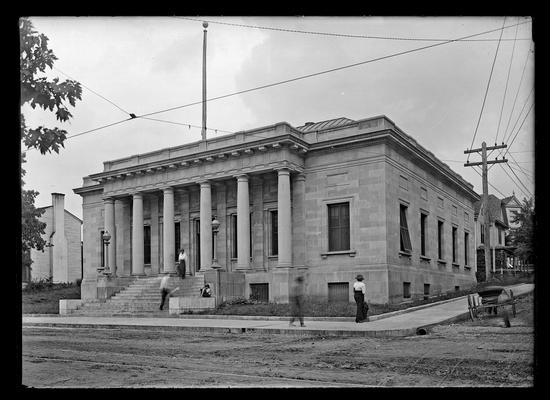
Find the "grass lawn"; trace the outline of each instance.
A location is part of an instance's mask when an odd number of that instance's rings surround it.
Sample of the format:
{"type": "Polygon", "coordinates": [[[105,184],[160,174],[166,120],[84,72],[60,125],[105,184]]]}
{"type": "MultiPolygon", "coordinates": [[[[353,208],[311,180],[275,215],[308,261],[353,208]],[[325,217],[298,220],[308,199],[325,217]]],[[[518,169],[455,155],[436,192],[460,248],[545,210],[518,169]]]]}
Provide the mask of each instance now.
{"type": "Polygon", "coordinates": [[[42,288],[37,290],[27,289],[22,290],[22,314],[59,314],[59,299],[80,299],[80,287],[75,284],[73,285],[67,285],[57,286],[53,285],[50,287],[42,288]]]}

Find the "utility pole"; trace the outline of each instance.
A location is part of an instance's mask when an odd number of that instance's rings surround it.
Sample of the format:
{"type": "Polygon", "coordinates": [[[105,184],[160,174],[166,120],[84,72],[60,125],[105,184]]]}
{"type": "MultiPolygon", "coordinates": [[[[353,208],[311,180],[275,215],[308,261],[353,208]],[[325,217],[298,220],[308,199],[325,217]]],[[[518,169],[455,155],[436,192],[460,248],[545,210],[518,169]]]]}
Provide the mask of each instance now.
{"type": "Polygon", "coordinates": [[[467,154],[481,151],[482,161],[473,163],[468,162],[464,164],[465,167],[482,165],[482,186],[483,190],[482,207],[485,211],[484,235],[485,237],[484,249],[485,261],[485,278],[488,282],[490,275],[491,262],[490,243],[490,228],[491,218],[488,205],[488,172],[487,165],[490,164],[503,163],[509,161],[503,157],[501,160],[496,159],[491,161],[487,161],[487,150],[494,150],[508,147],[504,143],[489,147],[486,146],[486,142],[482,142],[482,147],[477,149],[465,150],[463,154],[467,154]]]}
{"type": "Polygon", "coordinates": [[[203,21],[203,29],[204,27],[203,36],[203,71],[202,100],[202,127],[201,132],[202,140],[206,142],[206,46],[207,32],[206,28],[208,27],[208,23],[203,21]]]}

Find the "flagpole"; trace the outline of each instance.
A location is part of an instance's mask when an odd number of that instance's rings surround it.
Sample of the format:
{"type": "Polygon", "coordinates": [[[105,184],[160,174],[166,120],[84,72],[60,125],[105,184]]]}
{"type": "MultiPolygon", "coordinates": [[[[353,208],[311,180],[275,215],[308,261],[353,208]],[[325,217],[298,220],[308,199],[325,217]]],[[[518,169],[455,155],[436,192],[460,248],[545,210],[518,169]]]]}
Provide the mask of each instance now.
{"type": "Polygon", "coordinates": [[[206,46],[207,32],[206,28],[208,27],[208,22],[203,22],[204,31],[203,32],[203,85],[202,89],[203,94],[202,103],[202,127],[201,132],[202,140],[206,142],[206,46]]]}

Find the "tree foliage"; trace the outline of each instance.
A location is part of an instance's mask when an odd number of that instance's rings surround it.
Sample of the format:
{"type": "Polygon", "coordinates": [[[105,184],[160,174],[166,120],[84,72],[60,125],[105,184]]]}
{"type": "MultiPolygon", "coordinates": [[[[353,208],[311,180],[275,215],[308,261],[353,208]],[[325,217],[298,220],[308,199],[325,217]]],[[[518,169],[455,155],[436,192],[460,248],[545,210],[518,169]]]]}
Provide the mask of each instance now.
{"type": "MultiPolygon", "coordinates": [[[[77,100],[81,100],[82,89],[80,84],[73,80],[60,81],[58,77],[50,80],[38,74],[45,73],[47,67],[53,68],[54,61],[58,59],[52,50],[48,48],[48,37],[35,31],[30,20],[22,17],[19,21],[20,35],[20,54],[21,106],[28,104],[34,109],[38,106],[44,110],[48,110],[55,113],[56,119],[61,122],[67,122],[72,116],[68,108],[67,102],[74,107],[77,100]]],[[[36,148],[43,154],[53,151],[59,153],[59,146],[63,147],[67,132],[63,129],[40,126],[32,128],[26,126],[24,117],[21,112],[21,137],[24,144],[27,148],[36,148]]]]}
{"type": "Polygon", "coordinates": [[[528,200],[524,198],[519,212],[514,211],[510,222],[521,224],[518,228],[511,229],[510,240],[510,244],[516,247],[515,255],[528,262],[532,262],[534,254],[533,242],[534,236],[534,228],[535,214],[534,203],[532,197],[528,200]]]}

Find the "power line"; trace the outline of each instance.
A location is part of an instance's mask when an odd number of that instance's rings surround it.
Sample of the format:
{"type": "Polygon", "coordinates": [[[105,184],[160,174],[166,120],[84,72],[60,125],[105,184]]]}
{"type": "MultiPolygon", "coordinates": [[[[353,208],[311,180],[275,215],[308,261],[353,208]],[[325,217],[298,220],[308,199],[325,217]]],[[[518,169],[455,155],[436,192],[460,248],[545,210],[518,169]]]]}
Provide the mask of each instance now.
{"type": "MultiPolygon", "coordinates": [[[[442,43],[438,43],[417,48],[388,55],[339,67],[330,69],[285,80],[248,89],[208,99],[205,101],[210,101],[217,100],[245,93],[267,88],[292,82],[337,71],[391,58],[443,45],[461,40],[467,38],[478,36],[497,31],[500,31],[502,36],[503,29],[526,23],[526,22],[516,24],[475,34],[462,37],[463,38],[453,39],[442,43]]],[[[195,105],[202,104],[202,100],[182,105],[169,108],[154,112],[140,115],[143,116],[149,116],[178,109],[195,105]]]]}
{"type": "MultiPolygon", "coordinates": [[[[190,128],[192,127],[202,129],[202,127],[200,126],[195,125],[187,123],[183,123],[165,120],[140,116],[136,118],[139,118],[154,121],[168,123],[183,126],[187,126],[190,128]]],[[[212,128],[207,128],[205,129],[217,132],[222,132],[231,134],[235,132],[233,132],[220,129],[212,128]]]]}
{"type": "MultiPolygon", "coordinates": [[[[406,41],[418,41],[441,42],[449,41],[451,39],[424,38],[396,37],[365,35],[345,34],[314,31],[307,31],[294,29],[290,29],[243,24],[216,21],[186,17],[174,17],[181,19],[189,20],[197,22],[207,22],[213,24],[232,26],[275,31],[291,33],[297,33],[313,35],[329,36],[350,38],[373,39],[387,40],[406,41]]],[[[459,39],[459,41],[476,42],[496,41],[498,39],[459,39]]],[[[501,39],[504,40],[532,40],[529,38],[522,38],[520,39],[501,39]]],[[[523,23],[530,22],[531,21],[527,21],[523,23]]]]}
{"type": "MultiPolygon", "coordinates": [[[[504,197],[506,197],[506,195],[505,195],[493,185],[489,182],[488,181],[489,186],[490,186],[500,194],[504,197]]],[[[482,175],[474,166],[474,169],[473,169],[481,178],[482,176],[482,175]]]]}
{"type": "MultiPolygon", "coordinates": [[[[511,55],[510,62],[508,70],[507,77],[504,94],[501,108],[500,113],[495,139],[495,143],[497,143],[497,140],[500,128],[501,120],[506,97],[511,67],[513,62],[514,53],[516,45],[516,40],[514,40],[514,43],[511,55]]],[[[515,35],[515,39],[517,37],[517,33],[519,26],[518,24],[516,27],[515,35]]],[[[518,20],[519,22],[519,18],[518,16],[518,20]]]]}
{"type": "MultiPolygon", "coordinates": [[[[454,42],[463,40],[469,38],[483,35],[489,33],[500,31],[502,36],[502,30],[505,29],[530,22],[531,21],[525,21],[520,23],[496,29],[490,30],[475,34],[470,35],[460,38],[449,40],[445,42],[421,47],[369,60],[315,73],[302,76],[274,83],[228,94],[205,100],[208,101],[212,101],[266,88],[275,86],[303,79],[353,67],[402,55],[454,42]]],[[[132,119],[145,117],[195,105],[202,104],[202,100],[199,101],[158,111],[136,116],[132,113],[130,118],[96,128],[67,137],[68,138],[80,136],[89,133],[125,122],[132,119]]]]}
{"type": "MultiPolygon", "coordinates": [[[[495,54],[490,72],[490,75],[488,80],[487,85],[482,104],[481,110],[479,116],[474,133],[474,134],[470,148],[471,149],[473,148],[473,144],[475,140],[483,112],[491,80],[494,68],[495,63],[500,45],[500,40],[502,36],[503,31],[506,19],[506,17],[505,16],[503,23],[503,27],[500,32],[499,42],[498,42],[495,54]]],[[[469,161],[470,153],[469,153],[467,158],[467,162],[469,161]]]]}
{"type": "Polygon", "coordinates": [[[531,181],[529,182],[533,182],[532,175],[531,175],[525,171],[525,169],[520,166],[517,162],[513,161],[514,163],[517,167],[517,169],[515,168],[513,168],[522,173],[531,181]]]}
{"type": "Polygon", "coordinates": [[[528,50],[526,58],[524,64],[520,81],[518,86],[513,104],[512,110],[511,110],[507,124],[504,135],[506,137],[513,112],[515,108],[516,103],[521,86],[524,76],[525,71],[529,57],[531,53],[531,51],[532,43],[531,43],[528,50]]]}
{"type": "Polygon", "coordinates": [[[523,193],[524,194],[528,193],[530,195],[527,197],[532,197],[532,195],[529,190],[525,187],[513,169],[510,168],[510,170],[514,175],[517,178],[518,182],[518,183],[517,184],[516,182],[501,165],[502,170],[506,173],[506,174],[512,181],[523,193]],[[525,193],[522,189],[522,186],[526,191],[525,193]],[[518,184],[519,182],[520,186],[518,186],[518,184]]]}
{"type": "Polygon", "coordinates": [[[530,108],[529,109],[516,133],[513,139],[510,143],[507,150],[504,154],[505,157],[507,153],[515,140],[523,125],[527,117],[531,111],[534,105],[534,103],[532,103],[530,108]]]}
{"type": "MultiPolygon", "coordinates": [[[[78,81],[80,85],[84,87],[101,98],[105,100],[123,112],[128,115],[130,115],[130,113],[112,101],[108,99],[102,95],[93,90],[87,86],[81,83],[81,81],[78,81]]],[[[77,81],[76,79],[72,77],[55,67],[51,67],[56,70],[70,79],[77,81]]]]}
{"type": "Polygon", "coordinates": [[[519,121],[524,110],[529,100],[529,99],[534,91],[534,87],[533,87],[530,92],[528,96],[525,100],[524,104],[512,128],[506,137],[505,141],[508,141],[512,135],[516,126],[519,121]]]}

